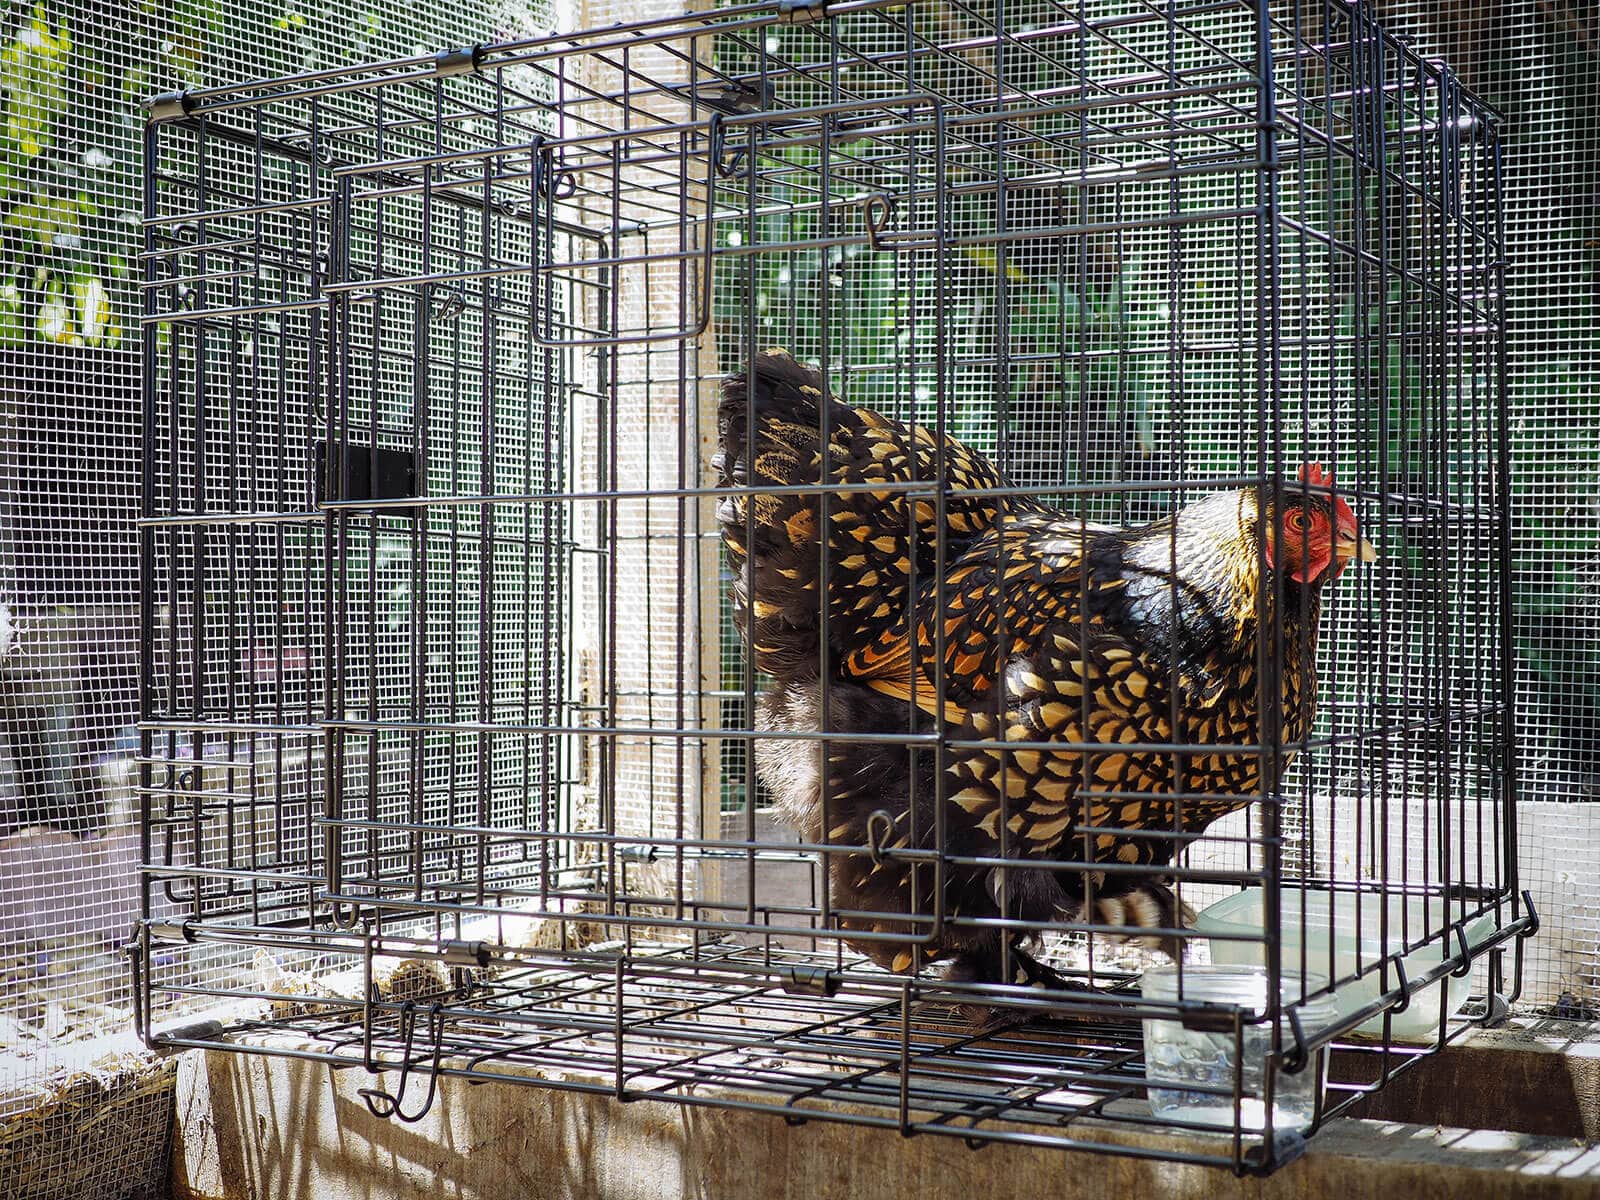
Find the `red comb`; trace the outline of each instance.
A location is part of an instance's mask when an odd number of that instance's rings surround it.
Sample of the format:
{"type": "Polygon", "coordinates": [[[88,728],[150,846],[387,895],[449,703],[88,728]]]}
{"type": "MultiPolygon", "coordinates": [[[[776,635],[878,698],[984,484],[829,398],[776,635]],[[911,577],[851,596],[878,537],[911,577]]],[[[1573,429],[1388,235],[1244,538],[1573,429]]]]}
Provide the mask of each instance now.
{"type": "MultiPolygon", "coordinates": [[[[1334,482],[1332,474],[1320,463],[1311,462],[1301,465],[1297,476],[1298,480],[1309,485],[1333,488],[1334,482]]],[[[1342,497],[1335,495],[1332,504],[1336,525],[1341,528],[1353,530],[1357,527],[1355,516],[1352,509],[1342,497]]]]}

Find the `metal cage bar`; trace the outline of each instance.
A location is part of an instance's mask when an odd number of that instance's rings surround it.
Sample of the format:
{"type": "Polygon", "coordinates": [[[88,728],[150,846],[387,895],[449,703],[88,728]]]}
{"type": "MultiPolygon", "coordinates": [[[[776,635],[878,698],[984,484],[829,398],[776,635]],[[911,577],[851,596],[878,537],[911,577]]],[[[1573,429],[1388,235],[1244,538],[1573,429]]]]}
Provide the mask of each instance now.
{"type": "Polygon", "coordinates": [[[463,1075],[988,1140],[1021,1140],[1270,1171],[1371,1086],[1321,1076],[1329,1046],[1371,1050],[1384,1080],[1499,1009],[1502,952],[1537,924],[1517,881],[1512,741],[1503,224],[1498,119],[1439,64],[1386,34],[1365,5],[983,5],[750,5],[157,99],[146,135],[142,729],[145,900],[135,962],[141,1019],[222,999],[261,1001],[261,1019],[161,1041],[311,1056],[398,1074],[367,1098],[376,1113],[413,1118],[418,1073],[463,1075]],[[1283,563],[1290,511],[1371,531],[1381,563],[1283,563]],[[817,367],[814,425],[716,397],[760,391],[774,345],[817,367]],[[1155,1049],[1176,1029],[1222,1053],[1228,1068],[1171,1078],[1155,1049]],[[1199,516],[1232,506],[1240,568],[1210,576],[1199,516]],[[1159,940],[1180,964],[1170,996],[1137,984],[1152,954],[1112,940],[1131,931],[1159,940]],[[1266,968],[1255,1003],[1207,992],[1218,966],[1256,959],[1266,968]],[[1210,1150],[1151,1150],[1118,1132],[1217,1127],[1210,1150]],[[864,687],[861,666],[903,638],[904,690],[864,687]],[[1224,646],[1220,598],[1237,590],[1242,643],[1202,664],[1185,645],[1224,646]],[[1464,977],[1492,958],[1473,1009],[1464,977]],[[1108,656],[1095,629],[1135,640],[1108,656]]]}

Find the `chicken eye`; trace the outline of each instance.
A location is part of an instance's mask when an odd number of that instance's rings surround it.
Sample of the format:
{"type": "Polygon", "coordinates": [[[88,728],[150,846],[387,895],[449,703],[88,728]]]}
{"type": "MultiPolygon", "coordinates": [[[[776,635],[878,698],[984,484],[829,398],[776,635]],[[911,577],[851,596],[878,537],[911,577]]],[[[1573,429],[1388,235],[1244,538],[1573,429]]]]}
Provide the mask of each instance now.
{"type": "Polygon", "coordinates": [[[1305,526],[1305,515],[1303,511],[1298,509],[1293,509],[1287,514],[1286,521],[1287,528],[1297,531],[1302,531],[1305,526]]]}

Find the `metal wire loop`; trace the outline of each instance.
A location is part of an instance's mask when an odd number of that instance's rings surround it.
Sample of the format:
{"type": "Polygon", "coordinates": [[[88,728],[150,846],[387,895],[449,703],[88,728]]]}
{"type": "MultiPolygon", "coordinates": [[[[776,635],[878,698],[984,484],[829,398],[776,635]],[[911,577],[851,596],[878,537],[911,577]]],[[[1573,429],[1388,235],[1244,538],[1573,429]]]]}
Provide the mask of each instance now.
{"type": "Polygon", "coordinates": [[[893,818],[886,810],[878,809],[869,814],[866,827],[868,850],[874,864],[881,864],[885,856],[886,848],[885,843],[894,826],[893,818]]]}
{"type": "Polygon", "coordinates": [[[724,114],[715,110],[708,119],[708,152],[715,174],[727,178],[737,175],[747,152],[742,148],[736,148],[730,156],[727,149],[726,128],[724,114]]]}
{"type": "Polygon", "coordinates": [[[1462,978],[1470,975],[1473,968],[1473,959],[1470,946],[1466,934],[1465,921],[1458,921],[1453,925],[1453,930],[1458,946],[1461,962],[1451,972],[1451,977],[1462,978]]]}
{"type": "Polygon", "coordinates": [[[572,171],[566,168],[564,160],[554,147],[547,145],[542,137],[535,137],[530,143],[531,179],[533,192],[548,199],[568,199],[576,193],[577,181],[572,171]]]}
{"type": "Polygon", "coordinates": [[[875,193],[867,196],[863,203],[863,208],[869,245],[874,250],[885,250],[882,235],[886,232],[894,213],[895,205],[894,197],[886,193],[875,193]]]}
{"type": "Polygon", "coordinates": [[[1298,1074],[1309,1065],[1311,1056],[1306,1047],[1300,1011],[1297,1006],[1290,1006],[1285,1010],[1294,1041],[1293,1047],[1285,1053],[1282,1068],[1286,1074],[1298,1074]]]}
{"type": "Polygon", "coordinates": [[[403,1044],[402,1056],[396,1090],[392,1094],[381,1088],[363,1088],[358,1090],[372,1114],[380,1119],[395,1119],[407,1124],[420,1121],[431,1109],[437,1093],[438,1069],[441,1062],[444,1024],[442,1003],[434,1002],[428,1009],[428,1039],[432,1046],[432,1060],[427,1091],[420,1108],[410,1113],[405,1112],[402,1106],[413,1064],[412,1054],[415,1040],[416,1018],[416,1002],[407,1000],[399,1012],[399,1028],[403,1044]]]}
{"type": "Polygon", "coordinates": [[[1398,980],[1396,988],[1400,994],[1400,999],[1397,1005],[1387,1010],[1388,1016],[1395,1016],[1405,1012],[1410,1007],[1412,998],[1407,973],[1401,958],[1396,957],[1393,964],[1398,980]]]}
{"type": "Polygon", "coordinates": [[[1530,890],[1524,889],[1521,893],[1522,904],[1527,914],[1525,919],[1528,922],[1519,936],[1523,939],[1531,938],[1539,931],[1541,920],[1536,908],[1530,890]]]}
{"type": "Polygon", "coordinates": [[[458,289],[436,284],[432,287],[432,317],[439,321],[447,321],[461,315],[467,309],[467,301],[458,289]]]}

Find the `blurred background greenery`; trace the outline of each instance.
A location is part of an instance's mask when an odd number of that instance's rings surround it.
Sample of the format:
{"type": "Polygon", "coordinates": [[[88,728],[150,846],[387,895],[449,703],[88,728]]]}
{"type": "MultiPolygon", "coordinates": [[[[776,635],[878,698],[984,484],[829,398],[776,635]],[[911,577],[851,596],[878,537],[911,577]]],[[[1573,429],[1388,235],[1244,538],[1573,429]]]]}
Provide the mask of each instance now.
{"type": "MultiPolygon", "coordinates": [[[[736,370],[745,352],[746,316],[760,339],[812,358],[824,357],[847,400],[928,421],[932,416],[933,310],[943,305],[948,357],[946,427],[956,436],[1002,456],[1015,482],[1044,490],[1239,470],[1240,438],[1213,415],[1254,390],[1247,354],[1169,354],[1172,303],[1187,313],[1187,340],[1223,339],[1221,312],[1250,308],[1254,247],[1221,225],[1176,251],[1189,264],[1171,267],[1161,239],[1045,238],[1000,249],[967,246],[946,257],[936,275],[914,256],[858,246],[724,259],[717,264],[722,367],[736,370]],[[996,331],[1004,329],[1006,362],[996,359],[996,331]]],[[[1462,7],[1397,0],[1379,6],[1389,31],[1456,67],[1462,82],[1503,114],[1519,724],[1523,795],[1569,801],[1600,797],[1600,5],[1556,0],[1531,8],[1496,1],[1462,7]]],[[[1494,450],[1469,436],[1452,437],[1446,461],[1424,460],[1428,434],[1417,298],[1392,279],[1387,284],[1388,331],[1381,343],[1378,295],[1288,235],[1285,382],[1331,422],[1291,433],[1313,455],[1332,453],[1349,475],[1371,479],[1379,463],[1447,473],[1452,494],[1466,501],[1494,450]],[[1345,380],[1352,394],[1330,393],[1328,380],[1345,380]]],[[[802,243],[818,234],[816,150],[798,146],[770,164],[759,207],[747,222],[719,231],[732,245],[802,243]]],[[[1365,211],[1372,236],[1379,207],[1372,181],[1356,179],[1343,163],[1291,162],[1286,200],[1349,238],[1348,212],[1365,211]]],[[[1460,431],[1472,431],[1494,372],[1485,341],[1443,402],[1460,431]]],[[[1091,519],[1131,521],[1156,515],[1134,492],[1103,501],[1074,499],[1091,519]]],[[[953,196],[947,218],[958,230],[993,229],[993,196],[953,196]]],[[[1391,602],[1434,607],[1425,570],[1401,572],[1391,602]]],[[[1014,196],[1008,219],[1048,226],[1051,197],[1014,196]]],[[[932,87],[955,95],[981,75],[950,56],[932,87]]],[[[735,638],[724,644],[724,688],[739,690],[744,676],[735,638]]],[[[1014,27],[1051,20],[1047,2],[1007,6],[1014,27]]],[[[896,211],[889,228],[911,232],[932,227],[932,213],[896,211]]],[[[742,803],[741,748],[729,747],[729,804],[742,803]]],[[[955,32],[982,32],[971,12],[934,5],[955,32]]],[[[785,57],[806,58],[804,29],[776,34],[785,57]]],[[[1414,568],[1439,547],[1413,539],[1404,552],[1414,568]]],[[[753,46],[724,47],[724,63],[753,62],[753,46]]],[[[1463,657],[1482,653],[1476,638],[1452,631],[1463,657]]],[[[845,229],[859,210],[843,205],[830,218],[845,229]]],[[[1425,615],[1414,633],[1435,636],[1425,615]]]]}
{"type": "MultiPolygon", "coordinates": [[[[1499,0],[1467,7],[1385,0],[1386,23],[1452,63],[1464,81],[1506,114],[1512,399],[1516,497],[1517,649],[1521,661],[1525,783],[1529,794],[1569,799],[1600,796],[1600,9],[1584,0],[1549,0],[1529,10],[1499,0]]],[[[0,39],[0,351],[52,345],[84,352],[130,350],[136,345],[140,100],[162,90],[287,72],[526,32],[538,24],[530,7],[507,4],[489,14],[396,9],[366,2],[192,0],[109,9],[79,0],[8,0],[0,39]]],[[[1162,420],[1160,367],[1122,350],[1166,328],[1166,315],[1139,298],[1140,259],[1110,254],[1084,268],[971,248],[946,265],[952,330],[981,328],[1005,279],[1014,364],[1006,368],[1014,410],[1007,458],[1019,482],[1040,484],[1140,477],[1162,420]],[[1089,444],[1130,447],[1123,463],[1080,452],[1089,444]]],[[[800,349],[820,353],[823,330],[807,326],[824,269],[848,318],[827,329],[829,357],[850,367],[850,399],[882,404],[909,349],[905,344],[907,290],[890,279],[894,255],[850,252],[823,261],[813,252],[763,266],[754,302],[789,314],[800,349]],[[894,294],[902,308],[873,301],[894,294]]],[[[951,431],[993,449],[994,413],[957,403],[951,431]]],[[[993,367],[959,383],[968,390],[994,389],[993,367]]],[[[803,237],[807,215],[764,216],[803,237]]],[[[919,304],[928,304],[931,282],[922,280],[919,304]]]]}
{"type": "Polygon", "coordinates": [[[175,0],[109,5],[83,0],[6,0],[0,27],[0,329],[0,348],[40,342],[75,347],[112,347],[136,337],[135,255],[139,245],[142,102],[159,92],[260,78],[519,36],[548,25],[545,3],[395,6],[368,0],[175,0]]]}

